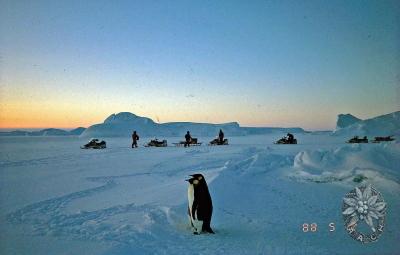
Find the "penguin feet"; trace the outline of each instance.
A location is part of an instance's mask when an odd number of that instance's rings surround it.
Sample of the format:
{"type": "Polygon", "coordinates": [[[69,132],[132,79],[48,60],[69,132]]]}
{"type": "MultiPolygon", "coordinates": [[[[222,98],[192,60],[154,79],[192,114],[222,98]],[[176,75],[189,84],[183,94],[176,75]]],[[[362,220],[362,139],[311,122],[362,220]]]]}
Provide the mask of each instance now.
{"type": "Polygon", "coordinates": [[[211,227],[204,229],[204,231],[211,234],[215,234],[215,233],[211,228],[211,227]]]}
{"type": "Polygon", "coordinates": [[[202,232],[198,230],[200,229],[193,226],[192,228],[194,236],[195,235],[198,235],[202,232]]]}

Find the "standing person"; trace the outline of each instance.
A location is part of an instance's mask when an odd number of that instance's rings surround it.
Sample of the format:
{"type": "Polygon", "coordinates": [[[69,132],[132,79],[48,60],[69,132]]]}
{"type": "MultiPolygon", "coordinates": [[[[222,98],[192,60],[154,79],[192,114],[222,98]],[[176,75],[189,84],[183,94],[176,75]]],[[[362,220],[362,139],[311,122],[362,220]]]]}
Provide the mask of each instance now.
{"type": "Polygon", "coordinates": [[[223,129],[220,129],[219,134],[219,142],[222,144],[224,140],[224,134],[222,130],[223,129]]]}
{"type": "Polygon", "coordinates": [[[186,140],[184,147],[189,147],[191,142],[192,138],[189,131],[188,130],[185,136],[185,142],[186,140]]]}
{"type": "Polygon", "coordinates": [[[287,135],[289,143],[292,143],[294,139],[294,138],[293,134],[289,133],[287,135]]]}
{"type": "Polygon", "coordinates": [[[132,135],[132,148],[136,148],[138,147],[137,142],[139,140],[139,136],[138,136],[136,131],[134,131],[132,135]]]}

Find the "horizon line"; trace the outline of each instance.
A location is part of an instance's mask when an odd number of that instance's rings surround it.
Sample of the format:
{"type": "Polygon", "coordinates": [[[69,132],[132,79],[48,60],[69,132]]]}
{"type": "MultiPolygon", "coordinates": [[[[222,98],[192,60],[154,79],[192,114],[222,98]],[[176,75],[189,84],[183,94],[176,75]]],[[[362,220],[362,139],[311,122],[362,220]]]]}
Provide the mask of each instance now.
{"type": "MultiPolygon", "coordinates": [[[[78,128],[84,128],[86,129],[94,125],[99,124],[97,123],[86,127],[81,126],[75,127],[0,127],[0,132],[25,131],[29,132],[36,131],[40,131],[46,129],[54,129],[67,130],[65,131],[72,130],[78,128]]],[[[332,131],[335,129],[314,128],[307,128],[307,129],[300,126],[247,126],[249,125],[243,126],[239,124],[240,128],[287,128],[285,129],[292,128],[300,128],[304,130],[305,131],[313,131],[311,132],[320,131],[332,131]]],[[[216,124],[214,125],[222,124],[226,124],[224,123],[217,123],[195,122],[186,122],[188,123],[209,124],[216,124]]],[[[167,122],[163,123],[158,123],[156,124],[177,123],[183,123],[181,122],[167,122]]]]}

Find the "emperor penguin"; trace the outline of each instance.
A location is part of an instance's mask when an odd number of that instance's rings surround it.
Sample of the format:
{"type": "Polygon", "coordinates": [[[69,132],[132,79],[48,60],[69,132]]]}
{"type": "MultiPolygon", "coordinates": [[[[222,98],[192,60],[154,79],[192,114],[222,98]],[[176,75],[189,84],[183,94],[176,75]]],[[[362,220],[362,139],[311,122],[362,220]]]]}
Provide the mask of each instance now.
{"type": "Polygon", "coordinates": [[[199,234],[202,232],[214,233],[210,226],[213,208],[211,198],[205,178],[202,174],[192,174],[190,179],[185,180],[189,182],[188,193],[188,214],[190,219],[190,223],[194,231],[194,234],[199,234]]]}

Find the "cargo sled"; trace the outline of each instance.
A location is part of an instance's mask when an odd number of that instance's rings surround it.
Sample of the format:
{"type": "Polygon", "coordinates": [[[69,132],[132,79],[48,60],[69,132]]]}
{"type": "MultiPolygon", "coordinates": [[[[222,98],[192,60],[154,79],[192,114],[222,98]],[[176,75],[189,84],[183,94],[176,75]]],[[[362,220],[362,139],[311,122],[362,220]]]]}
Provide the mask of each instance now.
{"type": "Polygon", "coordinates": [[[217,145],[228,145],[229,143],[228,144],[228,139],[223,139],[222,143],[219,138],[217,138],[213,140],[208,144],[212,146],[217,145]]]}
{"type": "Polygon", "coordinates": [[[387,136],[385,137],[375,137],[374,141],[372,142],[375,143],[386,142],[390,141],[394,141],[396,139],[392,137],[394,136],[387,136]]]}
{"type": "Polygon", "coordinates": [[[368,139],[365,135],[363,138],[358,138],[358,136],[354,136],[354,137],[347,141],[347,143],[368,143],[368,139]]]}
{"type": "Polygon", "coordinates": [[[99,142],[99,140],[97,139],[93,139],[91,140],[90,141],[90,142],[83,146],[81,146],[81,149],[102,149],[106,148],[106,142],[104,141],[99,142]]]}
{"type": "Polygon", "coordinates": [[[199,140],[196,138],[192,138],[188,144],[186,141],[181,141],[178,143],[172,143],[176,146],[180,146],[178,147],[183,146],[185,147],[190,146],[199,146],[203,143],[197,141],[199,140]]]}
{"type": "Polygon", "coordinates": [[[167,140],[158,141],[160,140],[157,139],[153,139],[155,140],[152,140],[144,146],[147,147],[167,147],[167,140]]]}

